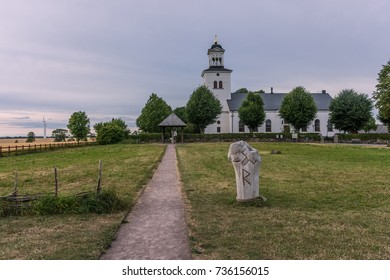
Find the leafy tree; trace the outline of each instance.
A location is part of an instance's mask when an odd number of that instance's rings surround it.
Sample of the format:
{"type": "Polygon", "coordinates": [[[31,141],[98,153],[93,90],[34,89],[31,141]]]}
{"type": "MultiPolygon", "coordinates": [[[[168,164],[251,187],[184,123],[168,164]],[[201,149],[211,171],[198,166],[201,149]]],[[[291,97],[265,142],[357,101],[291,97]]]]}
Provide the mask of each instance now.
{"type": "Polygon", "coordinates": [[[241,106],[238,110],[239,117],[242,122],[249,127],[250,133],[252,133],[255,128],[262,125],[264,123],[266,115],[264,109],[264,103],[262,97],[258,93],[249,92],[246,98],[243,102],[241,106]]]}
{"type": "Polygon", "coordinates": [[[284,121],[292,125],[296,131],[306,128],[309,124],[309,123],[313,121],[316,116],[317,112],[317,108],[313,98],[311,94],[304,88],[304,87],[300,86],[295,88],[288,94],[284,98],[280,107],[279,114],[284,121]]]}
{"type": "Polygon", "coordinates": [[[123,120],[114,118],[109,122],[104,122],[98,123],[94,125],[94,128],[97,134],[97,138],[96,139],[99,144],[113,144],[118,143],[124,139],[128,138],[129,132],[129,131],[126,124],[123,120]]]}
{"type": "Polygon", "coordinates": [[[390,128],[390,61],[386,63],[378,74],[378,80],[377,78],[378,83],[376,86],[376,90],[373,94],[373,98],[376,100],[375,107],[379,109],[378,119],[390,128]]]}
{"type": "Polygon", "coordinates": [[[71,116],[70,118],[67,126],[72,135],[76,138],[77,142],[81,140],[87,140],[87,137],[90,131],[90,121],[88,117],[85,112],[80,111],[78,112],[74,112],[71,116]]]}
{"type": "Polygon", "coordinates": [[[52,131],[52,137],[54,138],[54,142],[61,142],[66,140],[66,137],[68,137],[68,130],[64,129],[56,129],[52,131]]]}
{"type": "Polygon", "coordinates": [[[193,124],[199,127],[202,134],[206,126],[215,122],[218,116],[222,111],[222,107],[220,102],[207,87],[203,85],[197,88],[191,95],[186,105],[188,121],[193,124]]]}
{"type": "Polygon", "coordinates": [[[114,122],[104,122],[106,123],[102,123],[102,124],[97,131],[97,135],[96,139],[98,143],[104,145],[109,144],[113,144],[118,143],[125,139],[125,134],[124,136],[123,130],[119,125],[114,122]]]}
{"type": "Polygon", "coordinates": [[[161,130],[158,126],[165,118],[171,114],[172,110],[170,106],[161,98],[156,95],[157,94],[152,93],[136,121],[136,125],[143,131],[152,133],[153,132],[158,132],[161,130]]]}
{"type": "Polygon", "coordinates": [[[363,129],[364,127],[369,121],[371,117],[371,111],[373,108],[372,102],[366,94],[358,93],[352,89],[344,89],[333,99],[331,103],[329,108],[330,112],[330,120],[336,129],[346,132],[355,133],[359,130],[363,129]]]}
{"type": "Polygon", "coordinates": [[[28,132],[26,142],[34,142],[35,140],[35,133],[33,132],[28,132]]]}
{"type": "Polygon", "coordinates": [[[187,113],[186,108],[185,106],[181,107],[178,107],[173,110],[173,114],[174,112],[184,123],[188,123],[187,113]]]}
{"type": "Polygon", "coordinates": [[[368,122],[364,125],[363,129],[366,133],[372,130],[376,131],[375,130],[377,129],[377,125],[374,118],[371,116],[368,122]]]}
{"type": "Polygon", "coordinates": [[[241,88],[236,91],[236,92],[241,93],[249,93],[249,90],[246,88],[241,88]]]}
{"type": "Polygon", "coordinates": [[[264,90],[260,89],[261,90],[254,91],[254,93],[264,94],[266,92],[264,90]]]}

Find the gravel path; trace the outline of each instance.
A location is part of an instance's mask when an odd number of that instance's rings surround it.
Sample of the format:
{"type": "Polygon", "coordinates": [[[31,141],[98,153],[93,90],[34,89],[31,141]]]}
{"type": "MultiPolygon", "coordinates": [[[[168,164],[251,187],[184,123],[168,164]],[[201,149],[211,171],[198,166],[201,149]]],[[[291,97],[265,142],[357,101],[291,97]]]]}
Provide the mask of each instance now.
{"type": "Polygon", "coordinates": [[[131,211],[118,231],[116,238],[107,252],[101,256],[101,259],[108,260],[140,259],[159,260],[172,260],[191,259],[184,205],[179,178],[177,164],[175,145],[169,144],[165,154],[155,173],[143,191],[132,211],[131,211]]]}

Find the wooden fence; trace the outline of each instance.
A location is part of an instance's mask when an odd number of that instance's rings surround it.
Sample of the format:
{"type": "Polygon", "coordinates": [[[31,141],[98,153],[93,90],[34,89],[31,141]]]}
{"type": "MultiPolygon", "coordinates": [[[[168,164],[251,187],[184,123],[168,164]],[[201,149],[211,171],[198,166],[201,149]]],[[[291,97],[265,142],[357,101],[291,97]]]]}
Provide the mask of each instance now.
{"type": "MultiPolygon", "coordinates": [[[[58,167],[54,166],[54,192],[42,193],[38,193],[30,195],[29,194],[23,195],[19,194],[18,186],[19,180],[18,176],[18,172],[15,172],[15,176],[14,189],[12,193],[8,195],[4,196],[0,196],[0,202],[3,201],[10,203],[8,206],[14,209],[18,213],[21,209],[30,207],[29,202],[37,200],[45,196],[58,196],[58,183],[57,168],[58,167]]],[[[97,186],[96,190],[96,194],[101,194],[102,170],[102,159],[99,162],[99,169],[97,186]]],[[[72,195],[78,197],[84,197],[95,192],[93,191],[87,191],[83,192],[80,192],[72,195]]],[[[0,215],[1,217],[1,210],[0,215]]]]}
{"type": "Polygon", "coordinates": [[[0,146],[0,157],[2,157],[21,154],[30,152],[34,152],[47,150],[60,148],[71,147],[77,147],[90,145],[94,145],[97,143],[95,142],[88,142],[84,141],[79,143],[75,142],[60,142],[56,143],[34,144],[25,145],[5,146],[0,146]]]}

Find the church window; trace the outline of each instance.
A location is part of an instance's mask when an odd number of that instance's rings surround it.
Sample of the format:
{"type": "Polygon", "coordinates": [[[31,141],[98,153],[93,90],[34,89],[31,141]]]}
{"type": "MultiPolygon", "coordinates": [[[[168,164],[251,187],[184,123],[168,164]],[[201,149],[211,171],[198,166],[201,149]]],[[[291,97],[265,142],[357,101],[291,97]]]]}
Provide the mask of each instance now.
{"type": "Polygon", "coordinates": [[[320,120],[318,119],[316,119],[314,124],[315,132],[320,132],[320,120]]]}
{"type": "Polygon", "coordinates": [[[217,81],[214,81],[214,87],[215,89],[219,87],[218,86],[217,81]]]}
{"type": "Polygon", "coordinates": [[[219,81],[219,88],[222,89],[223,88],[223,84],[222,81],[219,81]]]}
{"type": "Polygon", "coordinates": [[[245,129],[244,124],[240,119],[239,124],[239,132],[245,132],[245,129]]]}
{"type": "Polygon", "coordinates": [[[217,133],[220,133],[221,131],[221,127],[217,127],[217,133]]]}
{"type": "Polygon", "coordinates": [[[218,120],[217,123],[218,124],[222,123],[218,120]]]}
{"type": "Polygon", "coordinates": [[[269,119],[267,119],[266,122],[266,132],[272,132],[271,120],[269,119]]]}

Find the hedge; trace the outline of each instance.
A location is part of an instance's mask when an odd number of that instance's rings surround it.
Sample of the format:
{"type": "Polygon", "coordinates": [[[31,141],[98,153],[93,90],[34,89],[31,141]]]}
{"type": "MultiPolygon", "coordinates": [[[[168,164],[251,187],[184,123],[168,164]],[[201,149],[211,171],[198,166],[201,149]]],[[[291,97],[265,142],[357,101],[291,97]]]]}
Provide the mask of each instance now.
{"type": "MultiPolygon", "coordinates": [[[[205,134],[192,134],[184,133],[184,142],[232,142],[241,140],[258,141],[292,141],[292,133],[288,133],[284,132],[284,133],[229,133],[205,134]]],[[[142,133],[134,135],[130,135],[129,139],[124,142],[137,143],[141,143],[160,142],[162,137],[161,133],[142,133]]],[[[309,141],[320,141],[322,136],[318,133],[302,133],[298,135],[300,142],[309,141]]],[[[179,133],[176,140],[180,141],[181,137],[181,133],[179,133]]]]}
{"type": "Polygon", "coordinates": [[[389,141],[390,139],[390,134],[376,133],[364,133],[360,134],[337,134],[338,136],[339,141],[352,141],[352,139],[358,139],[362,141],[372,141],[385,140],[389,141]]]}

